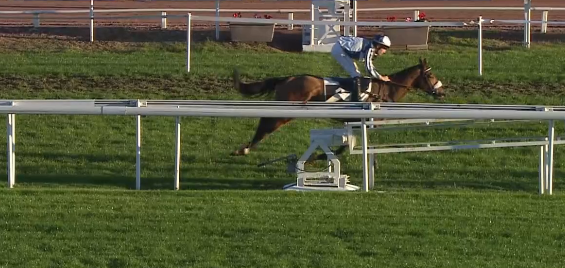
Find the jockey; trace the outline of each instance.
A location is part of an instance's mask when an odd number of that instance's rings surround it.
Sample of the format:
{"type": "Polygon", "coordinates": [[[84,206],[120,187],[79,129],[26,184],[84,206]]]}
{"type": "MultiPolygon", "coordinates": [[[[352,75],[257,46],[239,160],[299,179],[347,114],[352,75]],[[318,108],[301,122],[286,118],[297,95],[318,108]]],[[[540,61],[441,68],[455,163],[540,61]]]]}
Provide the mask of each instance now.
{"type": "MultiPolygon", "coordinates": [[[[331,50],[331,54],[342,67],[348,72],[350,76],[354,78],[355,86],[359,89],[362,76],[353,60],[360,60],[364,62],[365,68],[366,70],[371,76],[384,81],[390,81],[388,76],[380,75],[373,66],[372,60],[375,55],[380,56],[387,52],[387,49],[391,47],[391,42],[388,36],[384,35],[377,35],[372,39],[367,39],[359,37],[341,36],[331,50]]],[[[354,90],[352,93],[352,101],[358,101],[359,90],[354,90]]]]}

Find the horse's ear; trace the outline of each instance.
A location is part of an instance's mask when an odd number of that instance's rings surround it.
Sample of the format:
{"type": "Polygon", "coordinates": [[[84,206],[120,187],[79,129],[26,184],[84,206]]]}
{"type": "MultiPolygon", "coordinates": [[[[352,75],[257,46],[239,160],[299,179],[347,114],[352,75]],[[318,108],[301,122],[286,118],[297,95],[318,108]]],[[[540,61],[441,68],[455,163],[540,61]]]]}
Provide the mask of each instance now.
{"type": "Polygon", "coordinates": [[[422,66],[423,64],[423,62],[422,57],[419,57],[419,62],[422,66]]]}

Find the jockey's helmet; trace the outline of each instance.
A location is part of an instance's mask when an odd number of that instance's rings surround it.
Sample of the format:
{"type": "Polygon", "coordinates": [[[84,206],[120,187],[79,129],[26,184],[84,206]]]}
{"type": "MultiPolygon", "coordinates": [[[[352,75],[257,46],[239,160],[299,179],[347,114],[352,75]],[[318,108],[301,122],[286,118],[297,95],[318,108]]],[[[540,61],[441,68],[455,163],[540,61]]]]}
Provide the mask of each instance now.
{"type": "Polygon", "coordinates": [[[391,42],[388,36],[384,35],[376,35],[373,40],[373,43],[382,45],[386,47],[386,48],[390,48],[391,44],[391,42]]]}

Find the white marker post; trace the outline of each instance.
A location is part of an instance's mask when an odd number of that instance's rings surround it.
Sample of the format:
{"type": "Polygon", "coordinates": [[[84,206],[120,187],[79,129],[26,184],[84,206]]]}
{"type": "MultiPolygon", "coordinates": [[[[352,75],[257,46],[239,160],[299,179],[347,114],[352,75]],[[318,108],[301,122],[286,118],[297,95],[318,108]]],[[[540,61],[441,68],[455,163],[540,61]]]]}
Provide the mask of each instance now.
{"type": "Polygon", "coordinates": [[[479,16],[478,21],[478,66],[479,76],[482,76],[483,71],[482,54],[482,23],[483,21],[482,16],[479,16]]]}
{"type": "Polygon", "coordinates": [[[93,42],[94,40],[94,0],[91,0],[90,3],[90,42],[93,42]]]}
{"type": "MultiPolygon", "coordinates": [[[[215,33],[216,41],[220,40],[219,39],[220,34],[219,27],[219,22],[220,21],[216,20],[215,25],[215,33]]],[[[218,0],[216,0],[216,18],[219,18],[220,16],[220,1],[218,0]]]]}
{"type": "Polygon", "coordinates": [[[191,13],[188,13],[187,18],[187,47],[186,45],[187,52],[187,57],[186,61],[187,67],[187,72],[190,72],[190,52],[191,34],[191,13]]]}

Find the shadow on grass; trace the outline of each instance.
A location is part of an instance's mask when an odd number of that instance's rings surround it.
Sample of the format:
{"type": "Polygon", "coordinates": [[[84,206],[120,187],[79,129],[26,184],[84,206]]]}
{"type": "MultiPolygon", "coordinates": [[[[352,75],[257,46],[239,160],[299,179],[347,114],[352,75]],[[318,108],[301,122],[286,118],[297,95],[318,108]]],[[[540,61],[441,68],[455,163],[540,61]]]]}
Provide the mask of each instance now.
{"type": "MultiPolygon", "coordinates": [[[[516,180],[497,181],[489,178],[497,178],[499,173],[492,173],[483,180],[472,179],[466,180],[457,178],[455,171],[452,179],[445,179],[440,181],[426,180],[411,180],[381,179],[376,173],[376,188],[385,190],[397,188],[406,189],[432,189],[436,190],[447,189],[488,190],[494,190],[514,192],[524,192],[537,193],[539,189],[537,178],[537,172],[508,172],[500,171],[501,175],[511,176],[516,180]]],[[[64,175],[17,174],[16,184],[25,184],[24,187],[31,186],[50,187],[119,188],[135,190],[135,175],[130,176],[92,175],[64,175]]],[[[278,179],[274,178],[212,178],[190,177],[188,169],[181,173],[180,190],[280,190],[284,185],[295,182],[293,178],[278,179]]],[[[160,177],[141,177],[141,190],[174,190],[173,175],[160,177]]],[[[558,178],[565,176],[565,172],[555,172],[553,190],[558,192],[562,184],[558,178]]],[[[484,175],[479,172],[472,172],[471,177],[480,178],[484,175]]],[[[355,179],[351,184],[360,185],[360,179],[355,179]]]]}
{"type": "MultiPolygon", "coordinates": [[[[432,173],[441,172],[452,174],[451,178],[438,180],[414,179],[409,180],[395,179],[404,176],[401,174],[409,171],[399,172],[400,174],[395,174],[391,178],[381,179],[377,169],[376,174],[375,185],[382,189],[393,188],[418,189],[458,189],[481,190],[496,190],[514,192],[525,192],[536,193],[539,191],[538,178],[538,171],[512,171],[503,169],[492,172],[478,171],[465,171],[462,169],[429,169],[421,172],[421,178],[428,178],[432,177],[432,173]],[[459,179],[462,173],[466,177],[471,177],[468,179],[459,179]],[[497,178],[506,178],[503,180],[497,180],[497,178]]],[[[565,176],[565,172],[555,169],[554,174],[553,189],[558,191],[561,187],[561,181],[554,179],[565,176]]]]}
{"type": "MultiPolygon", "coordinates": [[[[483,30],[483,49],[489,51],[503,51],[522,46],[524,37],[523,30],[517,29],[495,29],[489,30],[488,28],[483,30]]],[[[436,44],[459,46],[477,48],[478,33],[477,29],[470,29],[468,30],[434,30],[430,31],[430,45],[436,44]]],[[[533,31],[531,34],[531,42],[534,43],[538,42],[545,43],[561,43],[565,42],[565,33],[561,32],[553,32],[549,31],[545,34],[533,31]]]]}
{"type": "MultiPolygon", "coordinates": [[[[120,188],[134,190],[136,184],[135,179],[135,175],[130,176],[92,175],[50,175],[28,174],[17,175],[16,184],[26,184],[22,187],[32,186],[49,187],[64,187],[95,188],[120,188]]],[[[180,190],[280,190],[286,183],[293,183],[289,180],[282,181],[275,179],[242,179],[193,178],[180,175],[180,190]]],[[[174,190],[173,175],[166,177],[141,177],[141,190],[174,190]]]]}
{"type": "MultiPolygon", "coordinates": [[[[480,170],[475,167],[471,169],[451,167],[447,168],[433,165],[427,168],[406,166],[402,167],[387,168],[388,161],[378,164],[382,167],[375,170],[375,185],[380,189],[448,189],[492,190],[537,193],[539,189],[538,182],[538,173],[536,168],[521,169],[489,167],[480,170]],[[439,178],[435,178],[438,174],[442,174],[439,178]]],[[[180,190],[280,190],[284,185],[295,182],[295,176],[281,173],[287,167],[283,164],[258,168],[256,164],[263,161],[249,161],[216,160],[212,163],[204,165],[195,165],[196,158],[184,155],[181,160],[180,183],[180,190]],[[210,173],[227,175],[201,175],[210,173]]],[[[84,171],[87,175],[52,174],[48,175],[18,172],[20,170],[28,170],[32,168],[21,166],[17,171],[16,183],[24,186],[59,187],[110,188],[135,189],[135,169],[126,172],[131,175],[124,176],[123,165],[111,169],[97,170],[93,168],[84,171]]],[[[142,161],[142,172],[149,172],[153,175],[141,176],[141,190],[174,190],[174,168],[171,157],[171,163],[157,168],[145,166],[142,161]]],[[[67,162],[71,159],[86,159],[89,163],[120,162],[131,163],[130,167],[135,165],[135,156],[127,156],[123,155],[107,158],[103,155],[70,155],[50,153],[26,154],[19,157],[42,157],[58,161],[67,162]]],[[[341,157],[343,173],[351,176],[352,184],[361,185],[361,166],[350,157],[341,157]]],[[[565,176],[565,170],[555,167],[554,172],[554,190],[558,191],[561,187],[561,178],[565,176]]],[[[308,170],[323,171],[326,167],[323,161],[316,161],[316,165],[309,165],[308,170]]]]}
{"type": "MultiPolygon", "coordinates": [[[[487,39],[521,43],[524,38],[524,33],[522,29],[495,29],[483,28],[483,39],[489,40],[487,39]]],[[[430,31],[430,36],[436,36],[444,39],[447,37],[466,39],[474,39],[478,38],[478,29],[470,29],[468,30],[444,30],[430,31]]],[[[551,30],[544,34],[536,30],[531,32],[531,38],[532,42],[565,42],[565,33],[561,32],[551,32],[551,30]]]]}
{"type": "MultiPolygon", "coordinates": [[[[110,27],[100,26],[95,29],[94,36],[94,41],[137,42],[186,42],[186,29],[162,29],[159,27],[110,27]]],[[[0,27],[0,34],[7,35],[14,38],[27,39],[50,39],[54,38],[75,40],[88,42],[90,39],[90,32],[89,27],[83,27],[79,26],[73,27],[43,27],[35,28],[30,26],[28,27],[0,27]]],[[[292,31],[281,29],[277,29],[274,34],[272,42],[252,43],[250,44],[261,44],[281,51],[298,52],[302,52],[302,39],[301,32],[296,30],[292,31]]],[[[194,28],[191,33],[192,43],[211,41],[216,41],[214,29],[202,29],[194,28]]],[[[231,43],[229,30],[220,30],[219,41],[222,43],[231,43]]]]}

